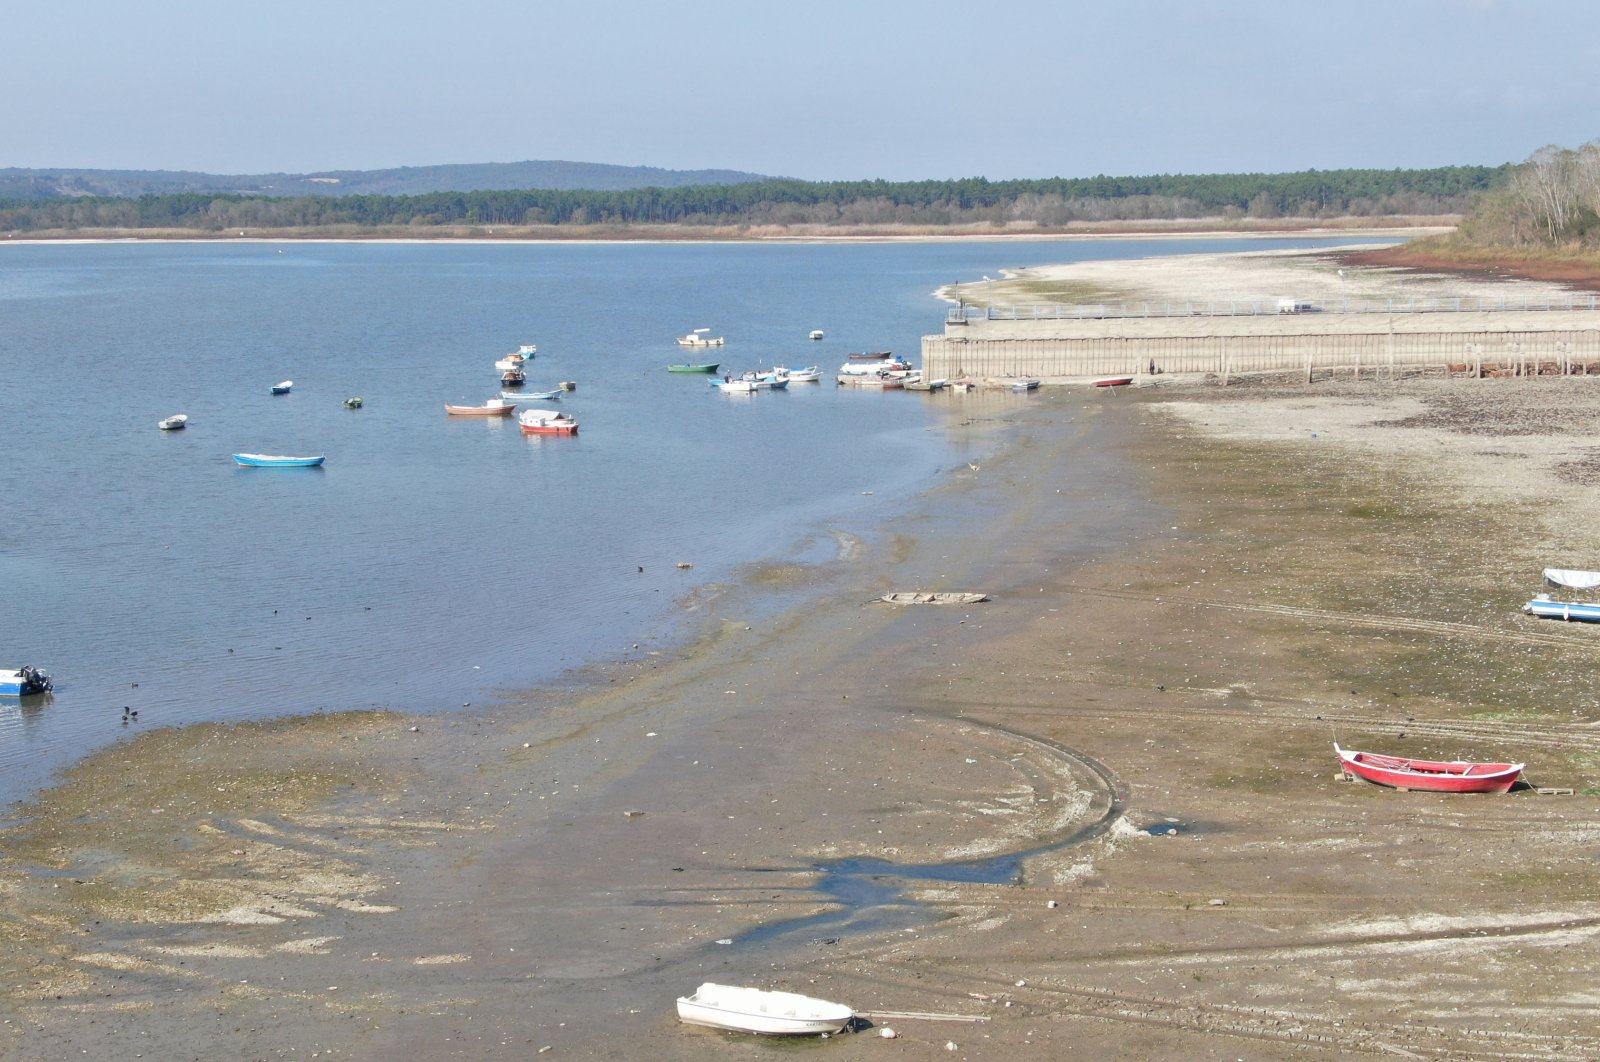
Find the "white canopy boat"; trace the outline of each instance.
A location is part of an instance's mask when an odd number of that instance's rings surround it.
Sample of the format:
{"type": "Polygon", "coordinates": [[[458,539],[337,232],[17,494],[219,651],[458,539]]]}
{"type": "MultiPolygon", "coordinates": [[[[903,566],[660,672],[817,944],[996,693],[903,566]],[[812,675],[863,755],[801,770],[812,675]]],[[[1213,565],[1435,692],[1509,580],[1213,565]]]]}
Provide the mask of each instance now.
{"type": "Polygon", "coordinates": [[[187,415],[181,414],[177,414],[158,421],[157,425],[159,429],[165,431],[180,430],[185,428],[188,419],[187,415]]]}
{"type": "Polygon", "coordinates": [[[1543,580],[1553,585],[1567,588],[1585,590],[1600,588],[1600,572],[1578,570],[1548,569],[1543,570],[1543,580]]]}
{"type": "Polygon", "coordinates": [[[855,1014],[848,1006],[793,993],[703,982],[692,996],[677,998],[677,1009],[680,1020],[686,1023],[730,1030],[772,1035],[812,1035],[841,1032],[853,1025],[855,1014]]]}
{"type": "Polygon", "coordinates": [[[725,342],[725,337],[709,337],[710,328],[697,328],[685,336],[679,337],[676,341],[679,346],[689,347],[723,346],[725,342]]]}

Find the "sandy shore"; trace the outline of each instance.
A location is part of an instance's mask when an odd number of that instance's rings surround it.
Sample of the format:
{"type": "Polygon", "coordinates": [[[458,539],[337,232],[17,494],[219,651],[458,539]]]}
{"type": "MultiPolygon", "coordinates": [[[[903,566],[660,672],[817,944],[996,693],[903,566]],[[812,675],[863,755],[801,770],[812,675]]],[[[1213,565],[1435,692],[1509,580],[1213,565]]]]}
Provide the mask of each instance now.
{"type": "MultiPolygon", "coordinates": [[[[846,1001],[892,1029],[811,1045],[838,1057],[1063,1058],[1599,1057],[1591,979],[1600,957],[1600,905],[1593,898],[1600,712],[1586,681],[1597,631],[1520,615],[1543,566],[1600,567],[1588,539],[1598,382],[1576,378],[1211,387],[1178,381],[1134,391],[950,396],[946,431],[1005,439],[1002,452],[958,467],[869,541],[843,541],[835,563],[763,569],[705,607],[706,636],[681,657],[601,670],[574,688],[533,692],[492,710],[438,719],[369,714],[154,733],[88,761],[6,837],[1,1051],[9,1058],[528,1058],[745,1058],[763,1045],[675,1023],[671,1000],[706,979],[786,988],[846,1001]],[[1525,759],[1531,781],[1572,795],[1438,796],[1339,782],[1331,742],[1422,756],[1525,759]],[[984,605],[893,609],[872,598],[907,588],[987,590],[984,605]]],[[[1154,292],[1167,271],[1144,260],[1093,282],[1154,292]]]]}

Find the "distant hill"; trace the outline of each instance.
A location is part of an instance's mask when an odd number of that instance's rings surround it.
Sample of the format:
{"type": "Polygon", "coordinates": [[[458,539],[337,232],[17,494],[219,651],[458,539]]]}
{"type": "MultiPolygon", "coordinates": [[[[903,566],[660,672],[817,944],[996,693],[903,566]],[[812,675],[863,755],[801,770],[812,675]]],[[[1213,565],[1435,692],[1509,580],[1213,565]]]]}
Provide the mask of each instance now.
{"type": "Polygon", "coordinates": [[[665,188],[752,183],[773,179],[764,175],[728,170],[677,170],[562,161],[527,161],[523,162],[445,165],[374,170],[346,170],[301,174],[220,175],[196,172],[81,169],[0,169],[0,199],[40,200],[90,196],[131,197],[184,193],[260,195],[278,197],[372,195],[420,195],[430,193],[536,189],[614,191],[653,187],[665,188]]]}

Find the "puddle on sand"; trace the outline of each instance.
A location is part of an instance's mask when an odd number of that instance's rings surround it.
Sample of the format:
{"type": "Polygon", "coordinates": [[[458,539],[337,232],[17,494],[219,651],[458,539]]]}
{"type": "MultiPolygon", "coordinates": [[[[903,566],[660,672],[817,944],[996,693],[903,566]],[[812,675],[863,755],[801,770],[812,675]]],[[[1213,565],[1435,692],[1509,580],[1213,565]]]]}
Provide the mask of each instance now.
{"type": "Polygon", "coordinates": [[[1121,800],[1114,800],[1100,818],[1066,836],[1027,850],[980,859],[936,863],[903,865],[876,858],[856,857],[815,865],[822,877],[804,893],[820,893],[838,906],[817,914],[758,927],[736,939],[738,945],[764,945],[803,938],[812,943],[835,944],[841,936],[907,930],[936,919],[927,905],[904,895],[909,886],[926,883],[1006,885],[1022,882],[1024,862],[1031,857],[1072,847],[1103,834],[1122,813],[1121,800]]]}

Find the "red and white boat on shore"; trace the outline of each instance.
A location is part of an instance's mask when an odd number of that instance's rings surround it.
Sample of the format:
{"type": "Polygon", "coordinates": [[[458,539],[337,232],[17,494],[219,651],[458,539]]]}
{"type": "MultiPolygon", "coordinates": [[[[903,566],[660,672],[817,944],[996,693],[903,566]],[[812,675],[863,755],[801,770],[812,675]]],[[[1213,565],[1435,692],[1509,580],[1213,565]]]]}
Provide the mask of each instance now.
{"type": "Polygon", "coordinates": [[[1398,788],[1444,792],[1507,792],[1518,780],[1524,767],[1521,763],[1438,762],[1344,750],[1334,743],[1344,774],[1379,784],[1398,788]]]}
{"type": "Polygon", "coordinates": [[[1108,376],[1095,379],[1091,381],[1091,385],[1095,387],[1114,387],[1130,385],[1134,382],[1134,377],[1130,375],[1128,376],[1108,376]]]}
{"type": "Polygon", "coordinates": [[[521,431],[528,434],[572,435],[578,432],[578,423],[570,414],[542,409],[529,409],[520,414],[518,421],[521,431]]]}

